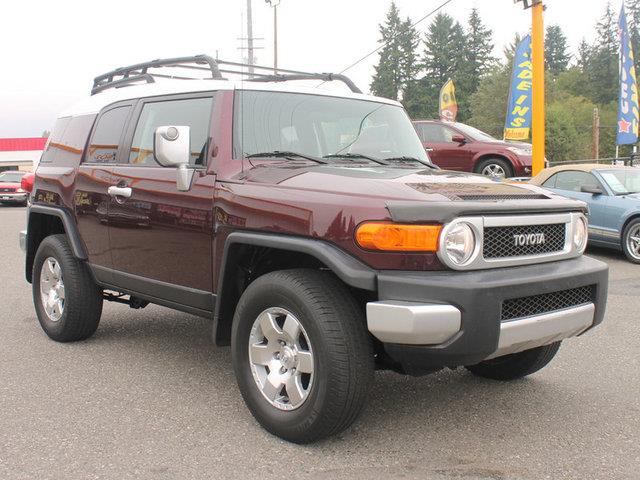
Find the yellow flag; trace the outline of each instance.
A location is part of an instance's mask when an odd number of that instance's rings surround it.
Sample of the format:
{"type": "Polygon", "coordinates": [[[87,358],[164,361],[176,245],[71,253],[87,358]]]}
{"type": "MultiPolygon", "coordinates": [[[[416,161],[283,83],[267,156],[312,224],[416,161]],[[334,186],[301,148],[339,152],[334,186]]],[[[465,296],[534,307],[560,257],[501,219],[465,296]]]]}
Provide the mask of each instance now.
{"type": "Polygon", "coordinates": [[[448,79],[441,89],[439,100],[439,114],[441,120],[452,121],[456,121],[457,112],[458,108],[455,93],[455,88],[452,80],[448,79]]]}

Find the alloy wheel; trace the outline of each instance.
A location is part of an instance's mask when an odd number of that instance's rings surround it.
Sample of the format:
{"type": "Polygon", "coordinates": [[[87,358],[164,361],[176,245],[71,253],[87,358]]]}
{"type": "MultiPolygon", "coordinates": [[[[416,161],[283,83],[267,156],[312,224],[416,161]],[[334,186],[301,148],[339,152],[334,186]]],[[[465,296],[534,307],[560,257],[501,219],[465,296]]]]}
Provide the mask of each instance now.
{"type": "Polygon", "coordinates": [[[309,337],[298,319],[286,309],[273,307],[262,312],[253,323],[248,343],[250,366],[255,383],[266,400],[272,405],[280,410],[292,410],[301,406],[309,396],[314,378],[314,357],[309,337]]]}
{"type": "Polygon", "coordinates": [[[40,275],[40,296],[43,307],[49,319],[54,322],[59,321],[63,313],[65,304],[65,290],[61,268],[59,262],[53,257],[47,257],[42,265],[40,275]]]}
{"type": "Polygon", "coordinates": [[[504,169],[501,165],[492,163],[487,165],[482,169],[481,174],[489,177],[496,178],[506,178],[506,173],[504,169]]]}
{"type": "Polygon", "coordinates": [[[633,227],[629,232],[626,239],[627,247],[629,254],[635,259],[640,260],[640,224],[633,227]]]}

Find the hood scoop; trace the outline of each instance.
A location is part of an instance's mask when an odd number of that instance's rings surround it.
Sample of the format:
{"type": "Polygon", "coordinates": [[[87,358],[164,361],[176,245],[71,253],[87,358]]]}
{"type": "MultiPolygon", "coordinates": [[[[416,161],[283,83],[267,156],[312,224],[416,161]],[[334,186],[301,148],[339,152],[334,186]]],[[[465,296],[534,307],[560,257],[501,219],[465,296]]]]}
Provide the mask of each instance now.
{"type": "Polygon", "coordinates": [[[550,197],[542,193],[530,190],[525,186],[518,186],[507,184],[490,182],[481,184],[444,183],[440,184],[434,183],[413,183],[407,185],[425,194],[439,194],[453,201],[494,201],[517,200],[548,200],[550,197]]]}

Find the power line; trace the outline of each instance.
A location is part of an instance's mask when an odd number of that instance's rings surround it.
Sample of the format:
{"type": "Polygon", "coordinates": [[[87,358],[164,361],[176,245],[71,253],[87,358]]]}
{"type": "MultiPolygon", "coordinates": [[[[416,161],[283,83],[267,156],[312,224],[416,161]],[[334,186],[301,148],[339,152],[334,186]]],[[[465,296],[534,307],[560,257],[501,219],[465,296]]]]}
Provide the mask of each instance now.
{"type": "MultiPolygon", "coordinates": [[[[342,74],[355,66],[380,50],[393,40],[405,32],[400,32],[382,44],[374,50],[364,56],[338,73],[342,74]]],[[[454,0],[446,0],[441,4],[437,7],[415,22],[411,25],[411,29],[416,26],[443,8],[454,0]]]]}

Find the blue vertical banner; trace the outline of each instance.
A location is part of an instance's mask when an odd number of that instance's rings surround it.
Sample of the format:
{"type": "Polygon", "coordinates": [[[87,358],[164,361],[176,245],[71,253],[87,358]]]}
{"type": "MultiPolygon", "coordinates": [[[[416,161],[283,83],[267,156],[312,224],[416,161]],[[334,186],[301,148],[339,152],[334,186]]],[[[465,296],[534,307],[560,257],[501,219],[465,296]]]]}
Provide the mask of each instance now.
{"type": "Polygon", "coordinates": [[[619,145],[634,144],[638,141],[638,132],[640,116],[638,101],[638,91],[632,46],[627,24],[625,12],[623,4],[621,10],[619,20],[620,52],[620,86],[618,108],[617,137],[616,142],[619,145]]]}
{"type": "Polygon", "coordinates": [[[514,57],[508,107],[505,124],[504,135],[505,140],[524,140],[528,139],[530,135],[532,116],[532,62],[531,39],[529,34],[521,40],[516,49],[514,57]]]}

